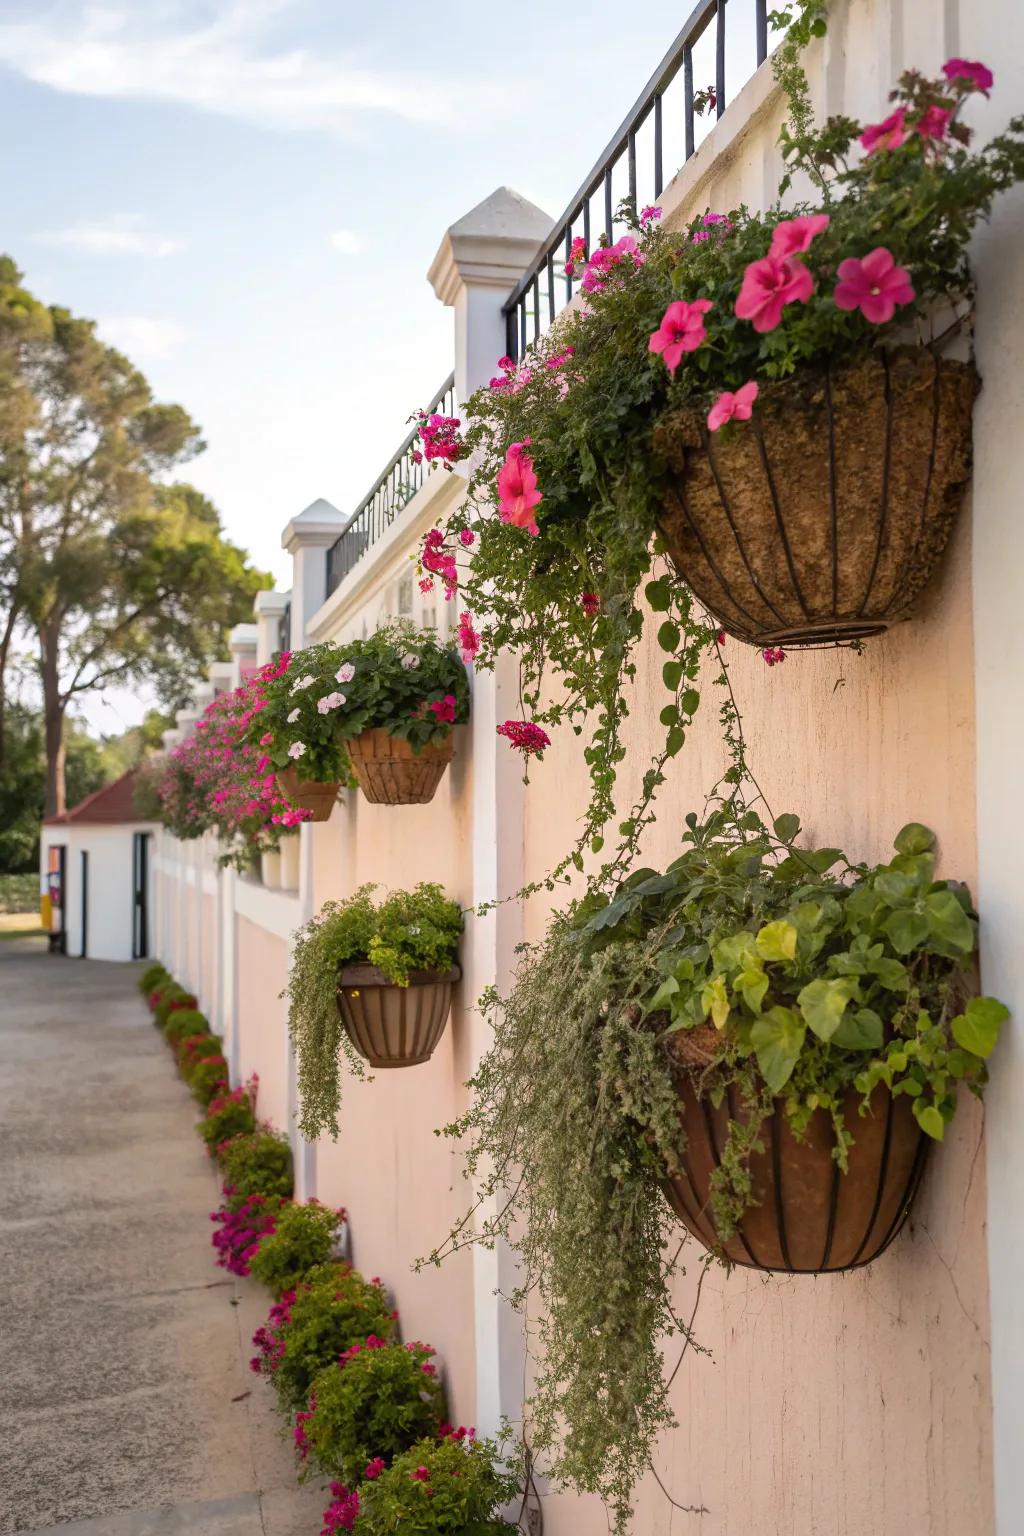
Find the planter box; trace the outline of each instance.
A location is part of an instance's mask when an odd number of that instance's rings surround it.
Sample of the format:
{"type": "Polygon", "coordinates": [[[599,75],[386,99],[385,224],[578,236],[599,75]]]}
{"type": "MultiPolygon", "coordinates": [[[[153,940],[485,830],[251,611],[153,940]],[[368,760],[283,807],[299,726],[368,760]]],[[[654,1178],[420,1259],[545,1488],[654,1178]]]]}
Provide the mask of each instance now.
{"type": "Polygon", "coordinates": [[[454,986],[461,974],[457,966],[446,972],[412,971],[407,988],[392,984],[378,968],[364,963],[341,968],[338,977],[337,999],[340,1016],[357,1051],[375,1068],[393,1068],[417,1065],[429,1060],[445,1029],[450,1012],[454,986]]]}

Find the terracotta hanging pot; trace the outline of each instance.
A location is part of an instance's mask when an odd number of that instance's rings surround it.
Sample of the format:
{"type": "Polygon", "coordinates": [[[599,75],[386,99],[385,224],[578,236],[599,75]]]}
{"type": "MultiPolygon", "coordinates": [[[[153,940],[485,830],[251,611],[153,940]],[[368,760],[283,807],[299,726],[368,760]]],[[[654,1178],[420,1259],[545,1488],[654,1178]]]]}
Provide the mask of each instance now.
{"type": "Polygon", "coordinates": [[[280,790],[295,807],[312,812],[311,821],[323,822],[329,819],[338,795],[341,781],[321,781],[300,779],[296,766],[290,765],[276,773],[280,790]]]}
{"type": "Polygon", "coordinates": [[[451,732],[440,744],[425,744],[417,754],[406,740],[378,728],[365,731],[345,744],[353,772],[367,800],[376,804],[421,804],[430,802],[453,755],[453,742],[451,732]]]}
{"type": "Polygon", "coordinates": [[[667,418],[656,431],[655,444],[669,466],[659,523],[670,556],[685,582],[730,635],[761,647],[819,645],[873,636],[908,617],[947,543],[970,474],[972,406],[979,382],[973,364],[938,357],[922,347],[872,354],[833,372],[805,370],[788,380],[762,386],[751,421],[711,435],[702,414],[687,410],[667,418]]]}
{"type": "Polygon", "coordinates": [[[337,995],[339,1013],[355,1049],[376,1069],[412,1066],[428,1061],[444,1031],[452,1005],[453,989],[461,974],[457,966],[443,973],[426,970],[411,972],[407,988],[393,984],[377,966],[357,964],[339,969],[337,995]]]}
{"type": "Polygon", "coordinates": [[[697,1091],[694,1078],[684,1071],[677,1078],[685,1149],[681,1154],[682,1172],[664,1180],[665,1195],[678,1218],[705,1247],[722,1252],[738,1266],[793,1273],[831,1272],[867,1265],[880,1255],[904,1225],[920,1180],[928,1144],[913,1115],[910,1098],[894,1098],[883,1085],[874,1089],[868,1115],[859,1114],[861,1095],[850,1089],[843,1104],[846,1124],[855,1139],[848,1153],[848,1170],[843,1174],[832,1155],[835,1139],[830,1117],[822,1110],[814,1111],[803,1139],[792,1134],[780,1100],[759,1131],[763,1150],[751,1154],[752,1201],[735,1235],[722,1243],[718,1237],[709,1203],[711,1183],[727,1141],[729,1121],[744,1122],[747,1110],[732,1087],[717,1107],[697,1091]]]}

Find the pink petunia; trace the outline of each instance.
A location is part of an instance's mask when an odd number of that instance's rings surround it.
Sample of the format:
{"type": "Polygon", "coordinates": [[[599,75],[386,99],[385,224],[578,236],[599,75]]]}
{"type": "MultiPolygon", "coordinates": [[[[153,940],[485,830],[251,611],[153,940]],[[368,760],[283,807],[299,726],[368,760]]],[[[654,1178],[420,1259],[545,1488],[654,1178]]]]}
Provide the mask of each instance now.
{"type": "Polygon", "coordinates": [[[950,82],[965,80],[969,83],[969,89],[983,91],[986,95],[994,83],[993,72],[987,67],[979,62],[953,57],[943,65],[943,73],[950,82]]]}
{"type": "Polygon", "coordinates": [[[659,328],[649,337],[649,352],[661,355],[664,362],[670,373],[674,373],[684,354],[696,349],[707,338],[703,317],[713,307],[710,300],[698,299],[691,302],[677,300],[669,304],[663,316],[659,328]]]}
{"type": "Polygon", "coordinates": [[[779,223],[773,230],[769,256],[780,261],[807,251],[813,240],[827,228],[831,218],[826,214],[814,214],[795,218],[779,223]]]}
{"type": "Polygon", "coordinates": [[[544,498],[537,488],[537,479],[531,457],[524,451],[525,443],[513,443],[507,451],[504,464],[496,476],[501,521],[527,530],[534,537],[540,533],[534,509],[544,498]]]}
{"type": "Polygon", "coordinates": [[[870,125],[861,133],[859,141],[867,154],[886,149],[896,149],[906,141],[908,134],[905,124],[906,108],[900,107],[878,124],[870,125]]]}
{"type": "Polygon", "coordinates": [[[842,310],[859,310],[868,321],[874,324],[886,323],[892,319],[896,307],[911,302],[915,295],[908,270],[895,265],[894,257],[886,247],[879,247],[863,258],[848,258],[838,265],[838,281],[834,293],[834,302],[842,310]]]}
{"type": "Polygon", "coordinates": [[[430,702],[428,706],[438,723],[454,723],[456,716],[456,700],[454,695],[448,694],[443,699],[430,702]]]}
{"type": "Polygon", "coordinates": [[[707,424],[709,431],[716,431],[730,420],[746,421],[750,419],[754,403],[760,390],[756,381],[749,381],[733,393],[728,391],[722,392],[708,413],[707,424]]]}
{"type": "Polygon", "coordinates": [[[793,257],[779,260],[770,255],[747,266],[735,308],[736,317],[750,320],[758,334],[774,330],[780,322],[784,305],[793,302],[806,302],[813,292],[814,282],[808,269],[793,257]]]}
{"type": "Polygon", "coordinates": [[[915,131],[923,138],[929,140],[941,140],[945,138],[951,117],[951,111],[933,104],[923,112],[915,125],[915,131]]]}

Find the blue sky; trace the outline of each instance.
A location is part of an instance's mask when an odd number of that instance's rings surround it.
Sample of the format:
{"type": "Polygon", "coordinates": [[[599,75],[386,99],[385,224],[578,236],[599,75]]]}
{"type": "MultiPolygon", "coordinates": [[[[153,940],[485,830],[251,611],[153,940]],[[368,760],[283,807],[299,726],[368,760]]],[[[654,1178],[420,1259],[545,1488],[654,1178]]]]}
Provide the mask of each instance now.
{"type": "Polygon", "coordinates": [[[454,0],[439,8],[382,0],[360,6],[330,0],[0,0],[0,142],[6,147],[0,247],[17,259],[37,295],[99,320],[101,333],[144,368],[159,397],[182,402],[203,427],[209,449],[185,471],[219,506],[229,532],[280,579],[288,575],[279,535],[286,519],[320,494],[349,511],[399,444],[410,411],[427,399],[451,367],[451,313],[437,302],[424,276],[446,226],[503,182],[557,216],[626,112],[684,20],[690,5],[648,0],[641,11],[615,2],[576,7],[526,0],[508,8],[454,0]]]}

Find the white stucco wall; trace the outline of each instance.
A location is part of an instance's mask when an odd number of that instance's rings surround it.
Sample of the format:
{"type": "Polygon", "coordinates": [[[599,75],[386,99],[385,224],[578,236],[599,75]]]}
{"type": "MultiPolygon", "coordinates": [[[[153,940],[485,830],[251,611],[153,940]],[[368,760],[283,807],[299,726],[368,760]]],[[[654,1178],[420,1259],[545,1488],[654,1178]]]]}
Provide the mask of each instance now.
{"type": "MultiPolygon", "coordinates": [[[[43,826],[41,842],[41,870],[45,879],[49,847],[63,844],[67,850],[64,901],[68,957],[82,957],[82,852],[88,852],[88,913],[85,958],[119,962],[132,961],[133,911],[133,837],[136,832],[156,833],[155,824],[141,822],[132,824],[75,824],[43,826]]],[[[151,841],[148,877],[149,947],[151,957],[158,954],[159,938],[155,920],[153,846],[151,841]]]]}

